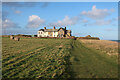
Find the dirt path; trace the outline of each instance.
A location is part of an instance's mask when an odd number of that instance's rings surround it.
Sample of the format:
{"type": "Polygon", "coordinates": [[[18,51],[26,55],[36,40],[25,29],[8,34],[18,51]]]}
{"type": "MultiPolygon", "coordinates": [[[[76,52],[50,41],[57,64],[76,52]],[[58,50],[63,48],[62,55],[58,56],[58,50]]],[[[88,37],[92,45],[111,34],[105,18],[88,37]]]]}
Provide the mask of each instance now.
{"type": "Polygon", "coordinates": [[[117,70],[118,72],[117,68],[118,68],[116,63],[115,63],[110,59],[103,55],[104,56],[100,55],[100,52],[98,52],[95,50],[90,49],[86,47],[80,42],[77,40],[76,40],[72,42],[74,43],[72,44],[73,48],[71,52],[72,57],[71,58],[70,60],[72,65],[71,66],[71,67],[73,71],[72,75],[73,73],[73,76],[71,77],[76,78],[98,78],[96,77],[101,78],[112,78],[110,77],[114,78],[117,77],[117,70]]]}

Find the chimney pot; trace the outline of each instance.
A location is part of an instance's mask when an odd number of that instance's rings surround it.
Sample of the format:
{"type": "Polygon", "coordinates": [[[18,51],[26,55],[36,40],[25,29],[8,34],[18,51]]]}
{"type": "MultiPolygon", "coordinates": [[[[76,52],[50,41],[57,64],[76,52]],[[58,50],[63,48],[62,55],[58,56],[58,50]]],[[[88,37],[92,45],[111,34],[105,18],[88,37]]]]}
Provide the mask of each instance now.
{"type": "Polygon", "coordinates": [[[65,29],[66,31],[66,26],[65,29]]]}
{"type": "Polygon", "coordinates": [[[44,27],[44,31],[46,28],[47,27],[44,27]]]}
{"type": "Polygon", "coordinates": [[[55,26],[52,28],[55,29],[55,26]]]}

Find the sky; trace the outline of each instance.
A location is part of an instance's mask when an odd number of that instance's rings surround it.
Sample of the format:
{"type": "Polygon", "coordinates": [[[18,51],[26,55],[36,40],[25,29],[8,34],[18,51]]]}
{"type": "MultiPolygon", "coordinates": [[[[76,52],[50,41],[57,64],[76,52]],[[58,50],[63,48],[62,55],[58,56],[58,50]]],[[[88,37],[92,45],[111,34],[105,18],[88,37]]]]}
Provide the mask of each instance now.
{"type": "Polygon", "coordinates": [[[94,37],[99,37],[100,39],[107,40],[117,40],[118,38],[118,2],[3,2],[2,5],[2,33],[3,35],[22,34],[37,34],[37,31],[42,28],[46,27],[50,29],[51,28],[53,28],[53,26],[56,26],[56,28],[65,27],[70,30],[72,31],[72,36],[83,37],[89,35],[90,35],[94,37]]]}

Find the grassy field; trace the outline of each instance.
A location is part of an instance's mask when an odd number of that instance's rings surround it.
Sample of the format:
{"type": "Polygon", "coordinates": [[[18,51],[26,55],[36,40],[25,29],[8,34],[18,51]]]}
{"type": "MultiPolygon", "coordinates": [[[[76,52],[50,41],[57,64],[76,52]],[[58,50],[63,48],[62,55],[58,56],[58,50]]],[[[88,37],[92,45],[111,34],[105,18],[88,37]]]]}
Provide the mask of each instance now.
{"type": "MultiPolygon", "coordinates": [[[[111,41],[105,40],[81,40],[82,44],[83,43],[88,47],[95,48],[97,50],[101,51],[101,52],[109,55],[110,56],[114,55],[118,56],[118,42],[111,41]]],[[[120,44],[120,43],[119,42],[119,44],[120,44]]]]}
{"type": "Polygon", "coordinates": [[[73,41],[73,50],[71,52],[72,58],[71,62],[72,61],[71,69],[72,67],[74,72],[74,77],[77,78],[117,78],[118,76],[118,60],[116,56],[109,56],[106,54],[102,54],[102,52],[100,51],[98,51],[94,49],[95,47],[94,48],[90,48],[86,47],[86,45],[82,43],[82,41],[80,40],[76,40],[78,41],[73,41]]]}
{"type": "Polygon", "coordinates": [[[61,39],[43,39],[27,38],[23,38],[19,41],[10,40],[9,38],[2,38],[2,72],[3,78],[72,78],[114,78],[118,77],[118,68],[117,57],[113,56],[109,56],[106,54],[102,54],[101,55],[102,51],[97,51],[96,49],[92,48],[90,48],[84,44],[81,40],[61,39]]]}
{"type": "Polygon", "coordinates": [[[73,41],[69,40],[65,40],[49,39],[40,39],[24,38],[20,40],[22,41],[17,41],[11,40],[8,38],[3,38],[2,48],[3,54],[2,68],[3,78],[19,78],[17,77],[24,78],[38,78],[42,77],[46,78],[65,77],[69,77],[69,76],[66,71],[67,66],[66,68],[65,64],[67,64],[67,63],[66,59],[68,55],[69,56],[70,52],[69,54],[70,44],[73,41]]]}

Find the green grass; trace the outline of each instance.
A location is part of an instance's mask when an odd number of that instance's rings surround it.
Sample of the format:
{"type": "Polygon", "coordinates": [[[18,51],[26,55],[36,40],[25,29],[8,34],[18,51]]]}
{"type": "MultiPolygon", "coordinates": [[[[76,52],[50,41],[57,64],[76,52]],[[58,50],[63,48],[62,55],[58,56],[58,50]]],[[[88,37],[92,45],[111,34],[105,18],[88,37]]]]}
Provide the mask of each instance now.
{"type": "Polygon", "coordinates": [[[88,48],[78,40],[64,39],[49,39],[29,38],[23,38],[19,41],[10,40],[9,38],[2,38],[2,74],[3,78],[47,78],[71,78],[69,77],[76,78],[116,78],[118,74],[117,75],[118,67],[117,62],[114,60],[118,58],[111,58],[105,54],[102,54],[94,49],[90,48],[88,48]]]}
{"type": "Polygon", "coordinates": [[[21,41],[17,41],[11,40],[8,38],[3,38],[3,47],[2,45],[3,51],[3,58],[2,63],[3,69],[2,67],[3,78],[38,78],[42,77],[47,78],[65,77],[69,77],[70,75],[66,73],[66,68],[65,64],[67,64],[65,58],[65,57],[70,55],[69,50],[71,48],[68,48],[70,45],[72,41],[73,40],[69,40],[51,39],[42,39],[26,38],[22,38],[21,41]]]}
{"type": "Polygon", "coordinates": [[[102,52],[96,51],[96,50],[92,48],[88,48],[79,41],[73,41],[73,48],[71,52],[72,57],[71,62],[72,63],[71,67],[73,70],[74,74],[73,74],[75,78],[117,78],[118,76],[118,68],[117,61],[116,63],[117,57],[115,61],[114,58],[112,58],[105,54],[100,53],[102,52]]]}

